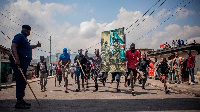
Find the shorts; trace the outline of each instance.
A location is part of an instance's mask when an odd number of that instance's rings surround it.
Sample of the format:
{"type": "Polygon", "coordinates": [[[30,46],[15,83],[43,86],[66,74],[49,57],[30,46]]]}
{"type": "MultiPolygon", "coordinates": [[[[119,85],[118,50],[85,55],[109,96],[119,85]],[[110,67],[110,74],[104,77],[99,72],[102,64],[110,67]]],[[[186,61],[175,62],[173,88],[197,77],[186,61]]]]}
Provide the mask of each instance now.
{"type": "Polygon", "coordinates": [[[112,75],[112,81],[114,81],[115,79],[116,76],[116,80],[118,82],[120,82],[121,72],[113,72],[112,75]]]}
{"type": "Polygon", "coordinates": [[[68,78],[68,68],[62,68],[62,72],[63,78],[68,78]]]}
{"type": "Polygon", "coordinates": [[[85,78],[84,77],[84,75],[81,69],[76,69],[75,74],[77,75],[75,76],[80,76],[81,74],[81,79],[85,78]]]}
{"type": "Polygon", "coordinates": [[[136,69],[128,68],[127,76],[127,78],[132,71],[133,75],[133,76],[137,76],[137,70],[136,69]]]}
{"type": "Polygon", "coordinates": [[[162,83],[164,83],[164,80],[167,79],[167,75],[163,74],[162,75],[161,73],[159,78],[162,83]]]}
{"type": "Polygon", "coordinates": [[[148,72],[146,71],[139,71],[138,69],[139,76],[143,79],[147,80],[148,74],[148,72]]]}

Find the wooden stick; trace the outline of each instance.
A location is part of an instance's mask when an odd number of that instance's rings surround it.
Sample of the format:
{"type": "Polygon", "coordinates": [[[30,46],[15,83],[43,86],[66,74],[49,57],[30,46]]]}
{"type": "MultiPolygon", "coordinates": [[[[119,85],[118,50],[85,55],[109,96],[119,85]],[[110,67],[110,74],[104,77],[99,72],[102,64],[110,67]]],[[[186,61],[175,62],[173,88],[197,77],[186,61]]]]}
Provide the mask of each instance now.
{"type": "Polygon", "coordinates": [[[55,88],[56,86],[56,74],[55,76],[55,88]]]}
{"type": "Polygon", "coordinates": [[[80,67],[84,75],[85,80],[86,78],[85,75],[86,77],[84,70],[83,72],[82,66],[77,58],[77,62],[79,63],[79,67],[80,67]]]}
{"type": "MultiPolygon", "coordinates": [[[[19,65],[18,68],[20,71],[24,79],[28,85],[36,100],[39,106],[40,106],[40,104],[33,91],[30,85],[25,76],[20,67],[19,65]]],[[[10,51],[12,56],[14,60],[15,62],[16,60],[12,52],[13,51],[10,51]]]]}

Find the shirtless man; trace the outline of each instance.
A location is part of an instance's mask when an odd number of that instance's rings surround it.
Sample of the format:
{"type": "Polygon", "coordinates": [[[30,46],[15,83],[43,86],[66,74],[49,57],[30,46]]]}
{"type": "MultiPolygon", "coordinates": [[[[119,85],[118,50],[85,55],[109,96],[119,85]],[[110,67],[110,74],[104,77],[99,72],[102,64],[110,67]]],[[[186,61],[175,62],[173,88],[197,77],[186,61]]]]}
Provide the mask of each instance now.
{"type": "Polygon", "coordinates": [[[71,61],[70,60],[70,56],[67,52],[67,48],[65,48],[64,47],[63,52],[59,57],[59,59],[58,64],[62,66],[62,74],[65,82],[65,86],[66,88],[65,93],[68,93],[67,89],[69,88],[67,88],[68,84],[68,71],[67,71],[69,67],[69,65],[71,61]]]}

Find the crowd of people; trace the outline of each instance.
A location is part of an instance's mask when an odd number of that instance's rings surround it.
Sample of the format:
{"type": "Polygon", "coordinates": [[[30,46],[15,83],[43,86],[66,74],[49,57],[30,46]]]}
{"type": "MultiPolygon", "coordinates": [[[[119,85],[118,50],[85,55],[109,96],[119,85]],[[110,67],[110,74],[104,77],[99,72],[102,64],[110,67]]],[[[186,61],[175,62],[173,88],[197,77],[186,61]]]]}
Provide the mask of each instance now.
{"type": "MultiPolygon", "coordinates": [[[[102,59],[99,53],[99,49],[95,49],[95,55],[91,57],[88,56],[88,51],[86,50],[84,56],[81,49],[78,50],[78,55],[73,59],[74,63],[71,62],[71,57],[67,52],[67,48],[64,48],[62,53],[59,57],[58,65],[55,67],[55,71],[56,77],[60,87],[62,79],[64,80],[65,93],[68,93],[68,83],[70,72],[72,78],[74,77],[77,87],[76,92],[80,92],[80,83],[81,81],[82,88],[85,89],[84,84],[86,81],[86,88],[88,88],[88,80],[94,80],[94,88],[95,86],[94,92],[98,91],[99,87],[98,85],[100,80],[105,87],[106,82],[109,72],[107,71],[101,72],[101,63],[102,59]]],[[[31,28],[29,25],[23,25],[21,34],[16,34],[12,42],[12,51],[13,55],[10,55],[10,59],[11,63],[16,79],[16,94],[17,102],[14,108],[23,109],[31,108],[31,104],[24,101],[23,97],[25,96],[26,81],[22,75],[22,74],[18,68],[22,68],[23,73],[26,78],[26,72],[32,58],[32,49],[37,47],[41,47],[41,43],[40,45],[39,41],[37,45],[30,45],[27,38],[30,34],[31,28]]],[[[142,89],[145,89],[145,84],[148,78],[148,67],[153,68],[150,65],[150,60],[146,59],[147,58],[145,54],[141,54],[138,50],[135,49],[135,45],[133,42],[130,46],[129,50],[126,51],[126,60],[124,63],[126,62],[127,72],[111,72],[112,76],[111,83],[112,83],[116,80],[116,86],[117,84],[116,92],[120,91],[119,87],[120,79],[123,73],[125,77],[125,82],[124,87],[131,86],[131,92],[133,96],[136,96],[134,88],[137,79],[142,85],[142,89]]],[[[182,83],[181,76],[181,69],[183,61],[178,57],[178,53],[176,53],[176,57],[167,61],[166,58],[162,58],[160,62],[155,62],[155,68],[156,77],[160,79],[164,86],[165,93],[168,94],[169,92],[167,85],[167,80],[171,81],[171,77],[174,72],[176,77],[177,83],[182,83]]],[[[44,92],[46,89],[48,71],[47,70],[46,62],[44,62],[44,56],[40,56],[40,61],[37,65],[37,74],[40,78],[41,91],[44,92]]],[[[195,84],[194,77],[194,73],[195,57],[191,53],[191,51],[188,51],[187,65],[187,69],[188,69],[191,76],[191,81],[195,84]]]]}
{"type": "MultiPolygon", "coordinates": [[[[162,47],[166,48],[170,48],[183,46],[188,45],[188,44],[187,40],[183,41],[185,40],[177,39],[179,40],[172,40],[171,46],[169,43],[166,42],[165,45],[164,43],[162,47]]],[[[196,40],[194,40],[192,44],[196,44],[196,40]]]]}
{"type": "MultiPolygon", "coordinates": [[[[173,55],[168,57],[168,62],[166,58],[163,59],[166,61],[167,65],[165,68],[166,68],[166,74],[168,74],[168,81],[171,85],[173,80],[173,83],[178,84],[182,84],[183,82],[183,78],[188,78],[189,81],[189,74],[191,78],[191,84],[195,84],[199,82],[195,81],[194,73],[195,61],[195,56],[191,54],[191,51],[189,51],[187,52],[188,56],[187,59],[185,59],[181,57],[180,58],[178,52],[177,52],[173,55]]],[[[159,68],[159,63],[156,58],[155,61],[154,65],[155,71],[155,79],[159,79],[160,78],[159,74],[163,74],[160,72],[162,71],[160,67],[159,68]]]]}

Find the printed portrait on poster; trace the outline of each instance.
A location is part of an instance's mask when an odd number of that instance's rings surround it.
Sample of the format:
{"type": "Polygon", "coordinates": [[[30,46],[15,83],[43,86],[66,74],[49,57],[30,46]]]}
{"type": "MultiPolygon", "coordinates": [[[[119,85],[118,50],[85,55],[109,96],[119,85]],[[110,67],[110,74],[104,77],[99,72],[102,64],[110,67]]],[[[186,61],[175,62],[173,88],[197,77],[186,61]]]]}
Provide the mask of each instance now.
{"type": "Polygon", "coordinates": [[[102,70],[100,71],[107,72],[124,72],[126,71],[125,58],[125,45],[126,41],[124,31],[124,26],[123,28],[119,28],[114,30],[106,31],[102,32],[101,47],[102,68],[102,70]]]}

